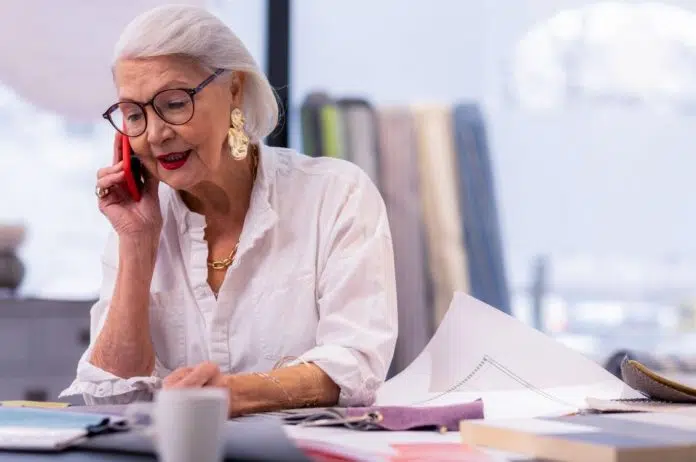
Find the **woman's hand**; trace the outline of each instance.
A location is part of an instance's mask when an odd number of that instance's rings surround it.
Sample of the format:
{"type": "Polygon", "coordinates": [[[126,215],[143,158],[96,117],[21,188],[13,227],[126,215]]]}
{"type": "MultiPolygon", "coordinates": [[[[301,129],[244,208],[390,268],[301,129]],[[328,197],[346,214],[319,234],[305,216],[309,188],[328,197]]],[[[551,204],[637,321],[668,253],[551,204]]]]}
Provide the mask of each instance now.
{"type": "Polygon", "coordinates": [[[164,379],[163,388],[167,389],[182,388],[197,388],[210,386],[215,387],[227,388],[226,376],[222,373],[217,365],[211,362],[204,362],[194,367],[185,367],[177,369],[164,379]]]}
{"type": "Polygon", "coordinates": [[[140,201],[136,202],[130,196],[124,186],[125,172],[123,168],[122,135],[117,133],[114,143],[114,165],[99,169],[97,176],[97,187],[108,193],[99,198],[99,209],[108,219],[119,237],[140,236],[148,234],[159,237],[162,225],[162,219],[159,202],[158,191],[159,181],[151,175],[146,173],[145,183],[140,201]]]}

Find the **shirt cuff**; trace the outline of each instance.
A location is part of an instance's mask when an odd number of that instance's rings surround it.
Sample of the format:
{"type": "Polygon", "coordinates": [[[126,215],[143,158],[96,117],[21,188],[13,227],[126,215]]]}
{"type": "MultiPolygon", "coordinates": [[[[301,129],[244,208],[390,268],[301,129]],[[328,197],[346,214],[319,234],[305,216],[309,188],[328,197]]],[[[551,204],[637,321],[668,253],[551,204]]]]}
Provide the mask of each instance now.
{"type": "Polygon", "coordinates": [[[348,348],[337,345],[320,345],[313,348],[295,360],[288,365],[297,365],[307,362],[314,363],[326,373],[336,384],[340,389],[338,405],[346,407],[361,406],[369,406],[374,403],[377,390],[384,380],[376,377],[364,360],[359,359],[359,353],[355,352],[348,348]]]}
{"type": "Polygon", "coordinates": [[[77,377],[69,387],[60,393],[59,398],[82,394],[86,404],[126,404],[133,401],[151,399],[155,390],[161,388],[163,379],[166,373],[158,363],[152,376],[133,377],[126,379],[117,376],[93,365],[87,361],[81,361],[77,369],[77,377]]]}

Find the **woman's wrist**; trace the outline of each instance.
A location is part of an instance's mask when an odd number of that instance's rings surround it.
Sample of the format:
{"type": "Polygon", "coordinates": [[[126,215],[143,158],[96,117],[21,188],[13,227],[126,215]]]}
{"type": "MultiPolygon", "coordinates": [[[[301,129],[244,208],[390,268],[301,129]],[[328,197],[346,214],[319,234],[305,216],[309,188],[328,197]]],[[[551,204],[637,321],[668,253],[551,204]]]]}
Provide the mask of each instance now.
{"type": "Polygon", "coordinates": [[[239,380],[240,376],[226,374],[224,377],[224,382],[229,394],[228,413],[230,417],[237,417],[256,411],[251,409],[251,407],[245,392],[246,387],[243,379],[239,380]]]}
{"type": "Polygon", "coordinates": [[[119,260],[123,263],[133,262],[138,265],[154,266],[159,245],[159,233],[143,233],[135,235],[119,236],[119,260]]]}
{"type": "Polygon", "coordinates": [[[254,413],[273,411],[280,409],[291,407],[285,403],[281,403],[278,394],[272,392],[269,388],[269,384],[253,374],[244,374],[240,375],[224,375],[224,381],[225,385],[229,392],[229,401],[228,412],[230,417],[236,417],[254,413]]]}
{"type": "Polygon", "coordinates": [[[280,369],[267,373],[260,372],[238,375],[224,375],[224,385],[229,391],[229,413],[230,417],[243,415],[251,413],[275,411],[283,409],[322,406],[333,406],[337,404],[340,392],[339,387],[317,366],[310,364],[305,364],[280,369]]]}

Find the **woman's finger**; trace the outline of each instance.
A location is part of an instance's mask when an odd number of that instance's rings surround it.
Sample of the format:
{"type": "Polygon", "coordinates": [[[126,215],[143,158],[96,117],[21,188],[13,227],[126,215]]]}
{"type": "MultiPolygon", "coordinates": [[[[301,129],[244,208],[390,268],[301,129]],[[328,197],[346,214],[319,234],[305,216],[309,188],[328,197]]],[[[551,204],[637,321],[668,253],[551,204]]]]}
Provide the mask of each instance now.
{"type": "Polygon", "coordinates": [[[184,367],[176,370],[166,377],[163,383],[164,388],[169,388],[177,384],[181,379],[190,374],[193,368],[189,367],[184,367]]]}
{"type": "Polygon", "coordinates": [[[103,212],[110,206],[116,204],[122,204],[129,200],[129,196],[123,189],[119,183],[109,188],[108,194],[99,199],[98,202],[99,209],[103,212]]]}
{"type": "Polygon", "coordinates": [[[170,374],[164,379],[163,384],[164,387],[167,388],[171,387],[177,384],[180,380],[191,372],[192,368],[188,367],[183,367],[185,368],[180,368],[176,370],[170,374]]]}
{"type": "Polygon", "coordinates": [[[187,375],[177,383],[176,387],[202,387],[220,373],[218,366],[210,362],[204,362],[195,367],[191,373],[187,375]]]}
{"type": "Polygon", "coordinates": [[[111,173],[115,173],[119,171],[123,170],[123,161],[121,161],[116,164],[111,166],[100,168],[97,172],[97,179],[101,178],[102,177],[111,173]]]}
{"type": "Polygon", "coordinates": [[[109,188],[120,183],[124,181],[125,175],[125,171],[120,171],[120,172],[108,174],[98,179],[96,186],[102,189],[109,188]]]}
{"type": "Polygon", "coordinates": [[[209,380],[209,381],[204,384],[205,387],[215,387],[228,388],[227,382],[226,381],[226,377],[228,377],[220,372],[209,380]]]}

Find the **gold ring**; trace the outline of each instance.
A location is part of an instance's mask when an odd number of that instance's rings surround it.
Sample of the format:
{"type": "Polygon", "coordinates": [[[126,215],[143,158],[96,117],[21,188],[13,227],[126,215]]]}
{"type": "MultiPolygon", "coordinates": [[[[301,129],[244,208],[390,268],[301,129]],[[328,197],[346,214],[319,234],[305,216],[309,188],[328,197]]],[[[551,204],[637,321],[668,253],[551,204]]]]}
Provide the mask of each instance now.
{"type": "Polygon", "coordinates": [[[102,188],[98,186],[97,185],[95,192],[96,196],[101,199],[102,198],[103,198],[109,194],[109,188],[102,188]]]}

